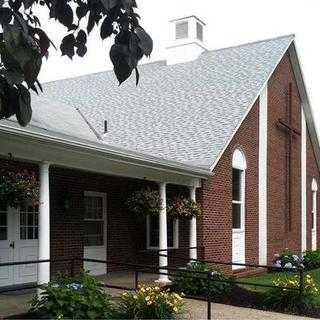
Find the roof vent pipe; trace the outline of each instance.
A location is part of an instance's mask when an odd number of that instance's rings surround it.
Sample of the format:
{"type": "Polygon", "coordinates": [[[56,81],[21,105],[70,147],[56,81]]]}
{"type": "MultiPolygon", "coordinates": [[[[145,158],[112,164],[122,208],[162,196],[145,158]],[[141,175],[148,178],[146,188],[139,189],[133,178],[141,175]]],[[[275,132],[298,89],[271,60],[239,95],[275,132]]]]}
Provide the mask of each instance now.
{"type": "Polygon", "coordinates": [[[104,132],[105,134],[108,133],[108,123],[106,119],[104,122],[104,132]]]}

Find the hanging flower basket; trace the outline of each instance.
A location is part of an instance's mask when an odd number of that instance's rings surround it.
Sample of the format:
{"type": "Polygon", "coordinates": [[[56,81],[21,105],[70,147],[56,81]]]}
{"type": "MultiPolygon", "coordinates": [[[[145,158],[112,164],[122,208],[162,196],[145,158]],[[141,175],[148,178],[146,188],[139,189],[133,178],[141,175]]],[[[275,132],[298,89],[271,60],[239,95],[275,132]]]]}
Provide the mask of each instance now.
{"type": "Polygon", "coordinates": [[[147,216],[148,215],[159,215],[160,210],[161,206],[161,201],[160,196],[158,191],[151,190],[150,188],[146,188],[135,192],[132,194],[126,202],[127,207],[129,211],[135,214],[147,216]]]}
{"type": "Polygon", "coordinates": [[[181,198],[177,198],[170,202],[170,203],[167,210],[168,215],[169,215],[177,219],[189,219],[193,217],[197,217],[201,216],[202,212],[201,208],[197,203],[190,199],[179,197],[181,198]]]}
{"type": "Polygon", "coordinates": [[[30,173],[26,170],[19,172],[8,172],[2,169],[0,177],[0,204],[5,206],[9,206],[15,208],[26,206],[33,206],[38,204],[39,200],[39,184],[34,174],[30,173]]]}

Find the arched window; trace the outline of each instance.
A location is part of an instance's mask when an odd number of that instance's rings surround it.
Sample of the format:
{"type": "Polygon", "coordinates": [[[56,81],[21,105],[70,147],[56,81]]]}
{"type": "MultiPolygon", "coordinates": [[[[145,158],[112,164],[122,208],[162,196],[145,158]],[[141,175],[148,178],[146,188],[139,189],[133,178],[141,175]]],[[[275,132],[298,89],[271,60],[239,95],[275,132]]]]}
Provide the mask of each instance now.
{"type": "Polygon", "coordinates": [[[232,175],[233,179],[232,181],[233,185],[232,204],[232,225],[233,229],[244,229],[244,220],[245,198],[245,172],[247,165],[245,157],[242,151],[238,149],[236,149],[233,154],[232,165],[233,170],[232,171],[232,175]]]}

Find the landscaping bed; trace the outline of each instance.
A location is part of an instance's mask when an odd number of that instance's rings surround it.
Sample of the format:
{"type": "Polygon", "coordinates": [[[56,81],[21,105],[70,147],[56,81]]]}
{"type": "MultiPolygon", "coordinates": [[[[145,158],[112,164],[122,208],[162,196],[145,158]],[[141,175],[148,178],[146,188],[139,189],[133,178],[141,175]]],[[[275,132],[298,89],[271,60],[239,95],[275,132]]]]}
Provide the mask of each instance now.
{"type": "Polygon", "coordinates": [[[208,286],[207,278],[207,274],[199,274],[194,279],[190,278],[190,271],[207,272],[212,272],[213,278],[217,280],[212,282],[210,289],[210,295],[213,302],[227,304],[240,307],[253,308],[266,311],[273,311],[288,314],[300,315],[320,318],[320,269],[304,272],[303,294],[300,296],[299,288],[300,284],[299,272],[277,272],[270,270],[266,273],[258,276],[238,279],[234,282],[239,282],[270,286],[277,286],[282,288],[274,288],[257,286],[237,283],[232,283],[234,279],[226,277],[219,269],[200,262],[187,265],[187,267],[179,272],[181,276],[176,276],[171,290],[178,292],[183,292],[190,297],[194,296],[206,299],[208,286]]]}

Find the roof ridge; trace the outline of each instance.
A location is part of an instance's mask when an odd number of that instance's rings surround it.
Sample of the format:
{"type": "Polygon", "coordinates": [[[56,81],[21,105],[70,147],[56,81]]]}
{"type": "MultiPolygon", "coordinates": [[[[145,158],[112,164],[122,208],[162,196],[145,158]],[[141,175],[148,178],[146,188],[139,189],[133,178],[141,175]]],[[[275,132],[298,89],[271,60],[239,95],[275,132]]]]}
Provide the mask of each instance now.
{"type": "Polygon", "coordinates": [[[206,50],[206,51],[201,54],[204,55],[207,53],[209,53],[221,51],[236,48],[243,47],[260,43],[264,42],[268,42],[281,39],[286,38],[292,37],[292,41],[295,37],[295,34],[286,34],[288,35],[276,36],[278,37],[268,38],[264,39],[250,42],[242,43],[243,44],[234,45],[222,48],[211,50],[206,50]]]}

